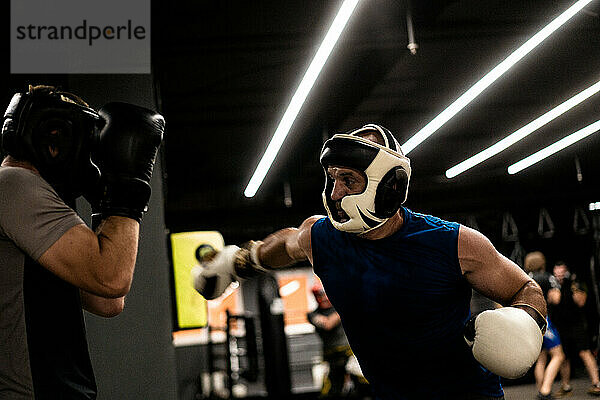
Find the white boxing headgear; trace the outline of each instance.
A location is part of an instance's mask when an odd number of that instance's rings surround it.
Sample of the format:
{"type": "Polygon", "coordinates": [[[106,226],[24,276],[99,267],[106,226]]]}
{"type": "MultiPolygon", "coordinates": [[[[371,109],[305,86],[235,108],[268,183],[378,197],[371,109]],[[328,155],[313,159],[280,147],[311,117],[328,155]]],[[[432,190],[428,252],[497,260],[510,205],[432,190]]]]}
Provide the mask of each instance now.
{"type": "Polygon", "coordinates": [[[401,205],[406,199],[411,172],[410,161],[403,153],[398,143],[389,130],[379,125],[369,124],[346,134],[337,134],[325,142],[321,154],[320,161],[325,171],[326,180],[322,198],[331,223],[338,230],[355,233],[365,233],[382,225],[400,209],[401,205]],[[336,213],[335,201],[331,200],[333,181],[326,172],[329,166],[345,167],[355,169],[365,174],[367,181],[364,191],[358,194],[346,195],[341,200],[341,208],[349,217],[349,221],[341,222],[336,213]],[[383,138],[383,145],[358,136],[368,132],[378,132],[383,138]]]}

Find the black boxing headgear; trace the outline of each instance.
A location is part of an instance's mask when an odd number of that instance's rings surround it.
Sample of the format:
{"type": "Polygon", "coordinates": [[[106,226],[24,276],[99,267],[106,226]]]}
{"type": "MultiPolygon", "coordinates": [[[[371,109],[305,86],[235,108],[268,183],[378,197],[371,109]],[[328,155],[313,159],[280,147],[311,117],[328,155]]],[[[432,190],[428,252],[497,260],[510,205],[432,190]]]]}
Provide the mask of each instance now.
{"type": "Polygon", "coordinates": [[[31,162],[47,182],[52,185],[65,200],[71,200],[82,194],[85,188],[96,183],[100,175],[98,168],[91,160],[91,147],[98,128],[103,122],[99,115],[76,95],[59,91],[51,87],[31,87],[27,93],[15,93],[4,115],[1,137],[1,143],[3,151],[17,159],[31,162]]]}
{"type": "Polygon", "coordinates": [[[410,161],[403,153],[397,141],[388,129],[376,124],[369,124],[345,134],[337,134],[325,142],[321,154],[320,161],[325,171],[326,180],[324,190],[322,194],[324,204],[330,220],[334,227],[338,230],[355,233],[365,233],[382,225],[399,210],[406,199],[411,172],[410,161]],[[364,173],[367,179],[366,187],[361,193],[344,196],[341,200],[341,208],[348,215],[349,220],[342,222],[336,212],[335,201],[331,200],[331,195],[333,188],[333,181],[326,171],[329,166],[352,168],[364,173]],[[384,141],[383,146],[377,143],[359,136],[369,132],[379,133],[384,141]]]}

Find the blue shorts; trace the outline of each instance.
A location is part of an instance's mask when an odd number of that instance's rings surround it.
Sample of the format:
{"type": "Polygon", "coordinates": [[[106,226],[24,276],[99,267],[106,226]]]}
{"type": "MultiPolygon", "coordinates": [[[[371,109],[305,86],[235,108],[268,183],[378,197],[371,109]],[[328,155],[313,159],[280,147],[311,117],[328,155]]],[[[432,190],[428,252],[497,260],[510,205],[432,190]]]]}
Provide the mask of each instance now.
{"type": "Polygon", "coordinates": [[[548,350],[553,348],[559,345],[561,345],[561,341],[558,332],[554,326],[548,318],[547,321],[547,328],[545,333],[543,337],[542,349],[548,350]]]}

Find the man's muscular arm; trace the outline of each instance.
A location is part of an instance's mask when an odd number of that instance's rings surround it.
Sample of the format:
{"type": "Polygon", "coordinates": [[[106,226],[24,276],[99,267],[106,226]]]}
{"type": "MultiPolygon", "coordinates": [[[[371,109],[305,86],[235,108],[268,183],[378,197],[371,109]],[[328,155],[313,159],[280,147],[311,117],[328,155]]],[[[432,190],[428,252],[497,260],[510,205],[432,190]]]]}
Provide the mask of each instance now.
{"type": "Polygon", "coordinates": [[[307,259],[312,263],[311,231],[312,225],[321,217],[313,216],[307,219],[301,224],[299,228],[286,228],[272,234],[265,238],[257,250],[260,264],[269,268],[275,268],[284,266],[307,259]]]}
{"type": "Polygon", "coordinates": [[[252,241],[241,248],[231,245],[227,246],[221,251],[217,253],[213,259],[199,266],[192,267],[192,278],[195,289],[207,299],[213,299],[221,295],[233,280],[250,277],[258,273],[269,269],[282,267],[298,261],[309,259],[312,263],[311,232],[312,225],[320,217],[310,217],[304,221],[299,228],[285,228],[270,235],[262,241],[252,241]]]}
{"type": "Polygon", "coordinates": [[[465,277],[475,290],[507,307],[485,311],[469,321],[465,330],[465,338],[472,348],[474,358],[487,369],[500,376],[508,378],[516,378],[525,374],[537,359],[542,346],[542,334],[545,329],[546,304],[540,287],[532,280],[515,264],[499,253],[485,236],[474,230],[461,226],[459,231],[458,252],[461,269],[465,277]]]}
{"type": "Polygon", "coordinates": [[[96,234],[83,224],[77,225],[70,229],[60,238],[39,258],[38,262],[60,278],[86,291],[105,298],[119,298],[128,293],[132,282],[138,246],[139,223],[133,219],[117,216],[111,216],[103,220],[96,234]]]}
{"type": "Polygon", "coordinates": [[[96,315],[107,318],[113,317],[118,315],[124,310],[124,301],[125,297],[113,298],[106,298],[98,296],[80,289],[80,294],[82,307],[87,311],[96,315]]]}
{"type": "Polygon", "coordinates": [[[545,318],[547,313],[546,304],[541,288],[518,266],[498,252],[486,237],[473,229],[461,226],[459,231],[458,252],[461,269],[465,277],[475,290],[487,297],[505,306],[517,306],[523,309],[529,314],[541,325],[545,324],[545,318]]]}

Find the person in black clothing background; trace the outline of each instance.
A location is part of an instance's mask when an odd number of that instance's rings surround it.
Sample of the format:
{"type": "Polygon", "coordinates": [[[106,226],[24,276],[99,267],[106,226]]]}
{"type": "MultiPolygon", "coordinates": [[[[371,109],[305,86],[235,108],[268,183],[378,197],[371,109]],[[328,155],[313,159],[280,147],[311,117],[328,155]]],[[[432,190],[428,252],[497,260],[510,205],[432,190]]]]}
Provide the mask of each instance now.
{"type": "Polygon", "coordinates": [[[583,362],[592,384],[587,393],[596,396],[600,396],[600,382],[597,362],[590,349],[590,340],[584,307],[587,300],[587,287],[584,282],[579,281],[575,274],[571,274],[565,262],[557,261],[552,272],[561,286],[561,300],[559,304],[550,306],[550,314],[559,332],[567,358],[561,367],[561,388],[557,393],[558,397],[564,395],[572,390],[570,385],[571,365],[570,361],[579,356],[583,362]]]}
{"type": "MultiPolygon", "coordinates": [[[[351,358],[354,357],[342,326],[340,317],[333,307],[327,296],[319,279],[315,276],[316,283],[313,285],[312,292],[318,304],[317,309],[307,315],[309,322],[314,325],[317,333],[322,341],[323,349],[323,357],[329,366],[329,372],[324,378],[323,385],[321,391],[321,397],[332,398],[340,398],[344,393],[344,385],[346,381],[347,373],[346,366],[351,358]]],[[[364,386],[368,384],[362,375],[354,380],[355,390],[361,393],[369,391],[364,386]]]]}
{"type": "Polygon", "coordinates": [[[335,398],[341,396],[344,386],[346,375],[345,367],[352,353],[349,344],[342,326],[340,317],[331,304],[318,278],[315,278],[316,282],[312,289],[313,294],[318,304],[317,309],[307,315],[309,322],[313,325],[322,342],[323,348],[323,359],[329,364],[329,372],[324,378],[321,393],[321,397],[335,398]]]}
{"type": "MultiPolygon", "coordinates": [[[[534,373],[538,392],[538,399],[543,400],[548,400],[553,398],[551,394],[552,385],[565,358],[565,356],[557,329],[548,317],[548,326],[543,339],[542,350],[535,365],[534,373]],[[548,356],[550,356],[550,360],[548,363],[548,356]]],[[[543,253],[535,251],[527,254],[524,260],[524,268],[528,275],[539,284],[549,305],[554,305],[559,304],[561,297],[560,286],[556,278],[546,270],[546,259],[543,253]]]]}

